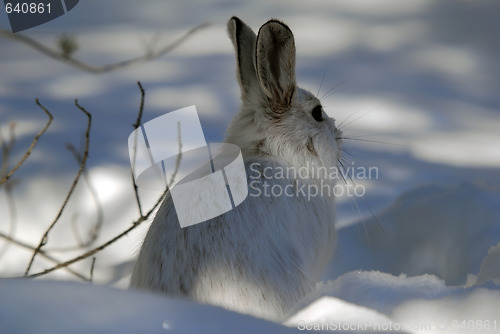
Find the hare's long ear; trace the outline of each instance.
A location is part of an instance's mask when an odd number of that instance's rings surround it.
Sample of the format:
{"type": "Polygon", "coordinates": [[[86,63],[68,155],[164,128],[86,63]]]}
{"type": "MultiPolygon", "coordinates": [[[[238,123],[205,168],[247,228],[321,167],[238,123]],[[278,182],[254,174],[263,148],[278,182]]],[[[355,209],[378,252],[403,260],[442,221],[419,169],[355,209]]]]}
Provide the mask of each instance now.
{"type": "Polygon", "coordinates": [[[232,17],[228,22],[227,27],[229,36],[235,48],[237,64],[237,77],[239,81],[241,90],[242,98],[246,99],[251,97],[251,91],[255,89],[259,89],[256,74],[254,60],[256,36],[252,29],[237,17],[232,17]]]}
{"type": "Polygon", "coordinates": [[[295,45],[293,33],[287,25],[277,20],[273,19],[264,24],[259,31],[256,44],[256,58],[257,76],[260,82],[262,90],[272,102],[284,107],[290,104],[296,86],[295,75],[295,45]]]}

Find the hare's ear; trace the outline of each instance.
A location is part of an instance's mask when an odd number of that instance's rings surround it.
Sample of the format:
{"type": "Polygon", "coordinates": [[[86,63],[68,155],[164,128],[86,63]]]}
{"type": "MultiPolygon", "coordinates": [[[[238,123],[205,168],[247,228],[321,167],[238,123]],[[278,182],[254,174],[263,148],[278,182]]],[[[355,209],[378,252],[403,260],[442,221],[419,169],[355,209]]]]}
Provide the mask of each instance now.
{"type": "Polygon", "coordinates": [[[236,52],[237,68],[237,77],[239,81],[242,95],[242,98],[248,98],[253,86],[258,89],[258,83],[256,75],[254,60],[256,36],[252,29],[237,17],[234,16],[229,20],[227,25],[228,33],[236,52]]]}
{"type": "Polygon", "coordinates": [[[290,104],[296,86],[295,75],[295,45],[293,33],[287,25],[277,20],[273,19],[264,24],[259,31],[256,44],[256,58],[257,76],[260,82],[262,90],[273,103],[277,103],[281,106],[286,106],[290,104]]]}

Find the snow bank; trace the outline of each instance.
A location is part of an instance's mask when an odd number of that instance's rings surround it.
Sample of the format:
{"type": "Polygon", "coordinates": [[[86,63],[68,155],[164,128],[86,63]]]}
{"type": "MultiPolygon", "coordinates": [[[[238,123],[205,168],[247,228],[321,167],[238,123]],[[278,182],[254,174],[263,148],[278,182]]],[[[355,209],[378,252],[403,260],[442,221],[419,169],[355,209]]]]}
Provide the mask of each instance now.
{"type": "MultiPolygon", "coordinates": [[[[441,185],[421,186],[402,195],[386,210],[374,218],[340,229],[338,235],[338,250],[326,277],[330,279],[352,270],[377,270],[395,275],[405,274],[409,276],[433,274],[444,280],[447,285],[464,285],[470,274],[477,275],[489,248],[500,242],[500,212],[499,205],[500,189],[490,189],[484,185],[464,183],[457,186],[441,185]]],[[[499,259],[498,250],[488,261],[496,261],[498,267],[499,259]]],[[[483,269],[482,280],[486,279],[486,269],[483,269]]]]}
{"type": "Polygon", "coordinates": [[[194,333],[294,333],[296,330],[262,320],[228,311],[217,307],[197,304],[181,300],[175,300],[135,291],[114,289],[110,287],[70,282],[15,279],[1,279],[0,284],[0,333],[16,334],[39,333],[55,334],[100,333],[118,334],[129,333],[181,333],[185,334],[194,333]]]}
{"type": "Polygon", "coordinates": [[[363,332],[389,331],[413,333],[500,333],[500,287],[491,285],[487,288],[478,286],[468,287],[447,287],[443,281],[432,275],[409,277],[404,275],[396,276],[374,271],[372,272],[350,272],[333,281],[319,285],[317,293],[303,303],[312,302],[288,320],[287,324],[309,329],[339,329],[363,332]]]}
{"type": "Polygon", "coordinates": [[[115,289],[110,287],[71,282],[15,279],[0,279],[0,333],[9,333],[195,333],[292,333],[327,330],[343,333],[377,333],[389,331],[393,333],[500,333],[500,287],[492,285],[485,287],[447,287],[443,281],[431,275],[408,277],[404,275],[396,276],[379,272],[350,272],[334,280],[319,285],[317,292],[304,300],[299,310],[282,325],[225,310],[220,308],[136,291],[115,289]]]}
{"type": "Polygon", "coordinates": [[[490,280],[494,282],[495,284],[500,285],[500,242],[495,246],[490,248],[486,257],[482,263],[480,272],[477,277],[477,283],[481,284],[490,280]]]}

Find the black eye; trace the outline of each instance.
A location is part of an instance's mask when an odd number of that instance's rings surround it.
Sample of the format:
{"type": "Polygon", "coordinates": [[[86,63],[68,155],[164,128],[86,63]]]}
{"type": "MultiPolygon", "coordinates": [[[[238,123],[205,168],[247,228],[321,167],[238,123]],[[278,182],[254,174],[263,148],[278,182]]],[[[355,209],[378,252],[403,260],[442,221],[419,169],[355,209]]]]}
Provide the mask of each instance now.
{"type": "Polygon", "coordinates": [[[319,122],[323,121],[324,120],[323,116],[323,112],[322,107],[321,105],[317,105],[312,111],[312,115],[315,120],[319,122]]]}

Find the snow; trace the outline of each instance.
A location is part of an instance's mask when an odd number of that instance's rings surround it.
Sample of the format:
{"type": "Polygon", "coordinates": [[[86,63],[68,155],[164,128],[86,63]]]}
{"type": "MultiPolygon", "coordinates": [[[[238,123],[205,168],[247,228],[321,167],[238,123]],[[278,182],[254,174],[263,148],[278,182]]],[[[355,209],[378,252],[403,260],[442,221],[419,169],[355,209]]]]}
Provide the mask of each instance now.
{"type": "Polygon", "coordinates": [[[170,300],[158,296],[94,285],[72,282],[15,280],[1,279],[0,284],[0,294],[2,302],[0,306],[0,332],[12,334],[39,333],[153,333],[255,333],[255,331],[271,333],[292,333],[297,332],[283,326],[211,306],[200,305],[180,300],[170,300]]]}
{"type": "MultiPolygon", "coordinates": [[[[456,186],[440,185],[429,185],[416,188],[402,195],[387,209],[373,217],[339,230],[337,254],[327,276],[334,277],[352,270],[379,270],[396,275],[403,273],[410,275],[434,274],[443,279],[449,285],[462,285],[466,283],[468,274],[478,274],[481,264],[489,249],[497,243],[500,233],[500,218],[498,205],[500,196],[500,190],[491,190],[484,186],[464,182],[456,186]]],[[[494,254],[493,250],[489,262],[493,263],[494,254]]]]}
{"type": "MultiPolygon", "coordinates": [[[[124,230],[138,215],[130,182],[127,142],[141,99],[135,82],[140,79],[146,90],[145,122],[172,110],[196,104],[207,140],[221,142],[226,125],[239,106],[239,93],[234,76],[234,54],[224,27],[229,16],[238,15],[255,29],[271,17],[281,18],[294,30],[297,48],[297,78],[300,84],[316,93],[325,74],[319,94],[326,111],[343,124],[345,135],[362,140],[345,140],[346,156],[354,167],[378,167],[378,177],[369,179],[354,178],[354,182],[366,190],[364,197],[343,197],[338,200],[338,249],[316,292],[305,298],[283,326],[209,306],[121,289],[126,286],[133,261],[147,228],[146,224],[97,255],[93,285],[66,281],[77,279],[63,269],[38,280],[0,279],[0,333],[140,333],[288,333],[331,329],[352,332],[392,330],[407,333],[500,333],[500,123],[499,8],[499,2],[433,1],[302,1],[204,2],[200,0],[169,3],[160,0],[124,1],[81,1],[69,14],[23,33],[51,46],[62,32],[74,33],[81,45],[76,57],[96,66],[136,57],[158,37],[158,45],[167,44],[201,22],[212,23],[169,54],[151,62],[115,72],[98,75],[88,74],[46,57],[19,43],[0,37],[0,132],[5,139],[10,122],[16,122],[16,144],[11,162],[18,160],[47,119],[34,103],[35,96],[54,113],[54,122],[24,166],[15,174],[17,185],[13,190],[15,212],[8,206],[5,191],[0,191],[0,232],[8,233],[12,214],[18,218],[13,230],[16,238],[34,246],[55,215],[78,168],[65,145],[81,146],[86,119],[73,104],[74,97],[94,115],[87,175],[103,206],[104,222],[98,244],[124,230]]],[[[49,236],[47,248],[75,245],[72,220],[84,237],[97,218],[97,207],[85,182],[80,183],[60,222],[49,236]]],[[[21,276],[32,253],[11,244],[0,256],[0,277],[21,276]]],[[[71,266],[78,272],[89,273],[90,259],[71,266]]],[[[157,193],[141,192],[145,208],[153,203],[157,193]]],[[[33,273],[50,265],[40,258],[34,262],[33,273]]],[[[59,259],[71,258],[79,252],[56,253],[59,259]]],[[[8,29],[6,14],[0,14],[0,27],[8,29]]],[[[6,243],[0,239],[0,252],[6,243]]]]}
{"type": "Polygon", "coordinates": [[[446,330],[455,333],[499,333],[500,286],[450,287],[433,275],[409,277],[405,275],[395,276],[375,271],[367,272],[358,271],[345,274],[333,281],[319,284],[317,292],[304,301],[304,306],[282,325],[225,310],[221,308],[134,291],[90,284],[72,282],[17,279],[0,279],[0,332],[5,333],[85,333],[93,332],[108,333],[169,333],[292,333],[322,330],[345,332],[381,333],[389,331],[399,333],[441,333],[446,330]]]}
{"type": "Polygon", "coordinates": [[[494,282],[495,284],[500,285],[500,242],[496,246],[492,246],[489,250],[487,255],[483,261],[477,278],[477,283],[481,284],[490,280],[494,282]]]}

